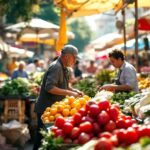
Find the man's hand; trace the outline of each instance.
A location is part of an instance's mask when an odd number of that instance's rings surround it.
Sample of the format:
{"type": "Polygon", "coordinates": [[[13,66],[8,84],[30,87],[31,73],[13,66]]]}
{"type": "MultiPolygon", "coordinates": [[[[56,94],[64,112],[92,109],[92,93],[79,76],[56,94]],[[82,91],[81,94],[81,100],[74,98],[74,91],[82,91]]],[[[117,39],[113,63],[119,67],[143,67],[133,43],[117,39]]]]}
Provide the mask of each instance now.
{"type": "Polygon", "coordinates": [[[108,84],[106,85],[105,85],[101,87],[100,87],[99,91],[104,90],[108,91],[112,91],[112,92],[116,90],[116,86],[118,85],[108,84]]]}

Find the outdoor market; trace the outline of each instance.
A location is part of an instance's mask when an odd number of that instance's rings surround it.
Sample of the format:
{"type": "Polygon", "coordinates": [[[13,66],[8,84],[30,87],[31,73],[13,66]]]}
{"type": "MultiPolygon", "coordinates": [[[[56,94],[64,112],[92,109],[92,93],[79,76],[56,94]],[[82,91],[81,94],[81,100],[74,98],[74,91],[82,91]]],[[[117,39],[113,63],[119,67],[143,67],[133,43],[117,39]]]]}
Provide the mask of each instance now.
{"type": "Polygon", "coordinates": [[[0,150],[150,150],[150,0],[46,0],[10,1],[0,0],[0,7],[1,10],[0,15],[0,150]]]}

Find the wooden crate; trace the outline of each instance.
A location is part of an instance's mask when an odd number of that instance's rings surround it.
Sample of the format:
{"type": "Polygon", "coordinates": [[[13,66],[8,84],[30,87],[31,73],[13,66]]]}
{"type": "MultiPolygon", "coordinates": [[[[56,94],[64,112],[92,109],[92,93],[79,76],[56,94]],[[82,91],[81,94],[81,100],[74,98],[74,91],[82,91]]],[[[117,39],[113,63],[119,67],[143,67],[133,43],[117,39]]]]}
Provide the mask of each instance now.
{"type": "Polygon", "coordinates": [[[18,99],[12,99],[14,100],[10,99],[6,99],[8,100],[5,100],[4,105],[4,122],[7,122],[12,119],[15,119],[22,123],[24,122],[25,118],[25,101],[18,99]]]}

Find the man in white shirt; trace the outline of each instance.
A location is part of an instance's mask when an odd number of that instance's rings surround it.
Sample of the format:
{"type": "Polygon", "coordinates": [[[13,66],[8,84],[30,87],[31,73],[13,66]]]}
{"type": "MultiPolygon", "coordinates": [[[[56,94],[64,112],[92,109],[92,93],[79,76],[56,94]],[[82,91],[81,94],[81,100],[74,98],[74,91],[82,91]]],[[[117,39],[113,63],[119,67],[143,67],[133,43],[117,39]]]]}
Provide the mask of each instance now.
{"type": "Polygon", "coordinates": [[[105,86],[100,87],[100,90],[105,90],[118,92],[125,91],[127,92],[132,91],[138,92],[138,83],[136,73],[136,69],[129,63],[125,61],[125,57],[122,51],[118,50],[113,50],[113,51],[109,53],[109,58],[111,63],[115,68],[119,69],[117,77],[117,81],[116,79],[115,84],[103,85],[105,86]]]}

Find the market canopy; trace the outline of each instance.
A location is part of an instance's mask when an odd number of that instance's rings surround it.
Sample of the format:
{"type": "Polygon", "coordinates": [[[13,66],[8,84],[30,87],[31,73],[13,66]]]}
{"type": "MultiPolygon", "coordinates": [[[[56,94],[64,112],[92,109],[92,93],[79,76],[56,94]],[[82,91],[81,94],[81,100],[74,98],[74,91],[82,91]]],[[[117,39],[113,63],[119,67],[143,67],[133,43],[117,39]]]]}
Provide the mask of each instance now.
{"type": "Polygon", "coordinates": [[[9,45],[1,40],[0,41],[0,51],[5,52],[9,54],[9,56],[14,57],[12,56],[24,58],[27,57],[33,57],[34,53],[34,52],[24,49],[11,46],[12,45],[9,45]]]}
{"type": "MultiPolygon", "coordinates": [[[[68,16],[78,17],[82,16],[86,16],[96,14],[102,13],[111,10],[116,10],[116,11],[122,8],[124,4],[124,1],[130,2],[132,0],[54,0],[54,4],[59,7],[62,8],[64,8],[68,16]]],[[[137,0],[138,2],[138,7],[150,7],[150,1],[148,0],[137,0]]],[[[132,4],[128,6],[130,7],[134,7],[134,4],[132,4]]]]}
{"type": "MultiPolygon", "coordinates": [[[[61,8],[61,12],[60,29],[60,33],[59,38],[57,44],[57,50],[61,50],[61,46],[62,48],[63,44],[65,44],[67,43],[67,39],[65,34],[66,28],[66,17],[76,17],[87,16],[102,13],[111,10],[115,10],[115,12],[116,12],[122,8],[123,8],[124,4],[123,1],[125,0],[53,0],[55,5],[61,8]]],[[[137,0],[138,2],[138,7],[150,7],[150,1],[148,0],[137,0]]],[[[130,7],[133,7],[134,5],[135,4],[131,4],[130,7]]],[[[131,0],[127,0],[128,2],[131,0]]]]}

